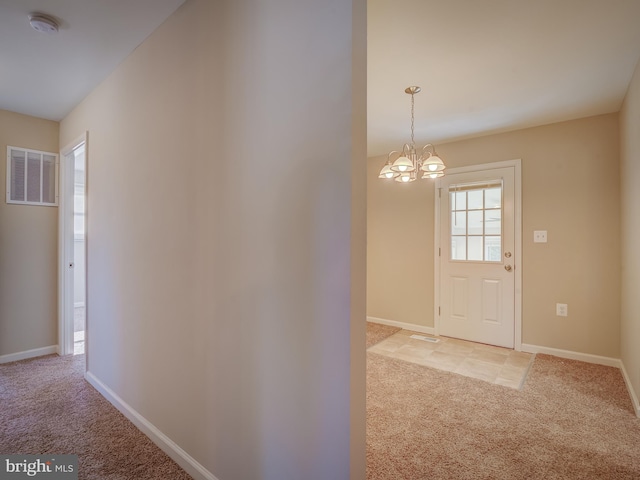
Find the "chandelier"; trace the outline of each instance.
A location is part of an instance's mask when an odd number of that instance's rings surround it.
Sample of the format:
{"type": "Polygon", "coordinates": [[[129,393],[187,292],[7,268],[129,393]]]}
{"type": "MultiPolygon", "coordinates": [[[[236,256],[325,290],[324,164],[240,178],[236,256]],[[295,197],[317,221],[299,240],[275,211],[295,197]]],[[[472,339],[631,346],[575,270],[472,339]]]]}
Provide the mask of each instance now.
{"type": "Polygon", "coordinates": [[[414,140],[414,95],[421,91],[420,86],[410,86],[405,89],[405,93],[411,94],[411,143],[404,145],[401,151],[391,151],[388,155],[388,160],[380,172],[378,178],[387,179],[393,179],[398,182],[405,183],[415,181],[420,173],[422,179],[434,179],[444,176],[445,165],[436,153],[435,148],[432,144],[427,144],[420,150],[420,154],[417,153],[414,140]]]}

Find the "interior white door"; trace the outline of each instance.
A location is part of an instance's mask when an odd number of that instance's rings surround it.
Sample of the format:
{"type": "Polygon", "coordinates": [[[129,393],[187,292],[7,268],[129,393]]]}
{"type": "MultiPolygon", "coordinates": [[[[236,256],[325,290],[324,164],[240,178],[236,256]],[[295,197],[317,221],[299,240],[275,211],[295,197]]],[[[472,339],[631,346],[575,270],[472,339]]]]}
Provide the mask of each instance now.
{"type": "Polygon", "coordinates": [[[74,292],[74,249],[73,232],[74,210],[74,181],[73,181],[75,158],[72,150],[61,154],[60,180],[59,221],[60,257],[59,261],[60,279],[60,299],[59,346],[61,355],[73,354],[74,350],[74,337],[73,330],[74,308],[73,296],[74,292]]]}
{"type": "MultiPolygon", "coordinates": [[[[86,136],[83,136],[61,151],[60,159],[59,219],[59,351],[61,355],[73,354],[76,349],[74,335],[76,319],[76,309],[78,286],[86,287],[85,252],[86,239],[84,222],[85,176],[86,136]],[[78,240],[82,240],[82,246],[78,247],[78,240]]],[[[83,294],[86,288],[82,288],[83,294]]]]}
{"type": "Polygon", "coordinates": [[[514,348],[515,326],[515,258],[515,170],[513,166],[488,170],[447,175],[439,181],[440,212],[440,314],[438,329],[440,335],[510,348],[514,348]]]}

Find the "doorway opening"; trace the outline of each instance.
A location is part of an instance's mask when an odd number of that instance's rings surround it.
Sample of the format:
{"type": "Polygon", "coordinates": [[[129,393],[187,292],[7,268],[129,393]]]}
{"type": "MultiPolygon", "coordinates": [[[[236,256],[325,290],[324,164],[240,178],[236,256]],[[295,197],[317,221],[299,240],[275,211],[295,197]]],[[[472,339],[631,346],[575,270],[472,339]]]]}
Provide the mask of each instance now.
{"type": "Polygon", "coordinates": [[[85,234],[85,142],[73,150],[74,162],[73,227],[74,232],[73,265],[74,327],[74,354],[83,354],[85,342],[86,307],[85,262],[86,239],[85,234]]]}
{"type": "Polygon", "coordinates": [[[60,218],[60,329],[60,355],[85,353],[86,327],[86,254],[87,247],[86,236],[86,152],[86,139],[84,135],[62,151],[61,159],[60,218]]]}

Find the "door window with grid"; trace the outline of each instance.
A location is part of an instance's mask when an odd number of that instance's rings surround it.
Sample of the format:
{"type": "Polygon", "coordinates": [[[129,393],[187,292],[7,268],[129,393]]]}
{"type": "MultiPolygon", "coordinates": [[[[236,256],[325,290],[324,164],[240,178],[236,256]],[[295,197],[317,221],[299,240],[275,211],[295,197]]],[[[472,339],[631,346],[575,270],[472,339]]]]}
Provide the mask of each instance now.
{"type": "Polygon", "coordinates": [[[451,255],[451,261],[496,262],[502,262],[502,179],[478,184],[469,184],[453,185],[449,187],[451,255]]]}

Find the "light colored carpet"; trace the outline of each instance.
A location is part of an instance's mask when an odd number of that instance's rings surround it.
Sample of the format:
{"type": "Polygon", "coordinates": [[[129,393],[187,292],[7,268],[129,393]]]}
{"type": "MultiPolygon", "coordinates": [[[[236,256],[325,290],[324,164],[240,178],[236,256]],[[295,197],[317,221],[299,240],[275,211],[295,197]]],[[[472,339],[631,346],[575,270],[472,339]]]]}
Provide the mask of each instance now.
{"type": "Polygon", "coordinates": [[[376,344],[389,337],[395,333],[401,330],[401,328],[370,322],[367,322],[366,327],[366,349],[376,344]]]}
{"type": "Polygon", "coordinates": [[[490,479],[495,480],[553,480],[566,479],[595,480],[640,479],[640,419],[636,418],[619,369],[538,354],[522,391],[515,390],[368,352],[367,361],[367,480],[466,480],[490,479]]]}
{"type": "Polygon", "coordinates": [[[0,451],[4,454],[79,454],[79,479],[101,480],[148,480],[167,479],[184,480],[192,478],[153,443],[83,379],[84,355],[62,357],[52,356],[0,365],[0,451]]]}
{"type": "MultiPolygon", "coordinates": [[[[478,480],[640,479],[640,420],[636,418],[619,370],[538,354],[523,390],[518,391],[368,352],[367,381],[367,480],[478,480]]],[[[0,365],[0,452],[28,454],[54,453],[79,455],[80,479],[115,479],[190,479],[188,475],[88,384],[83,378],[84,356],[48,357],[0,365]]]]}

